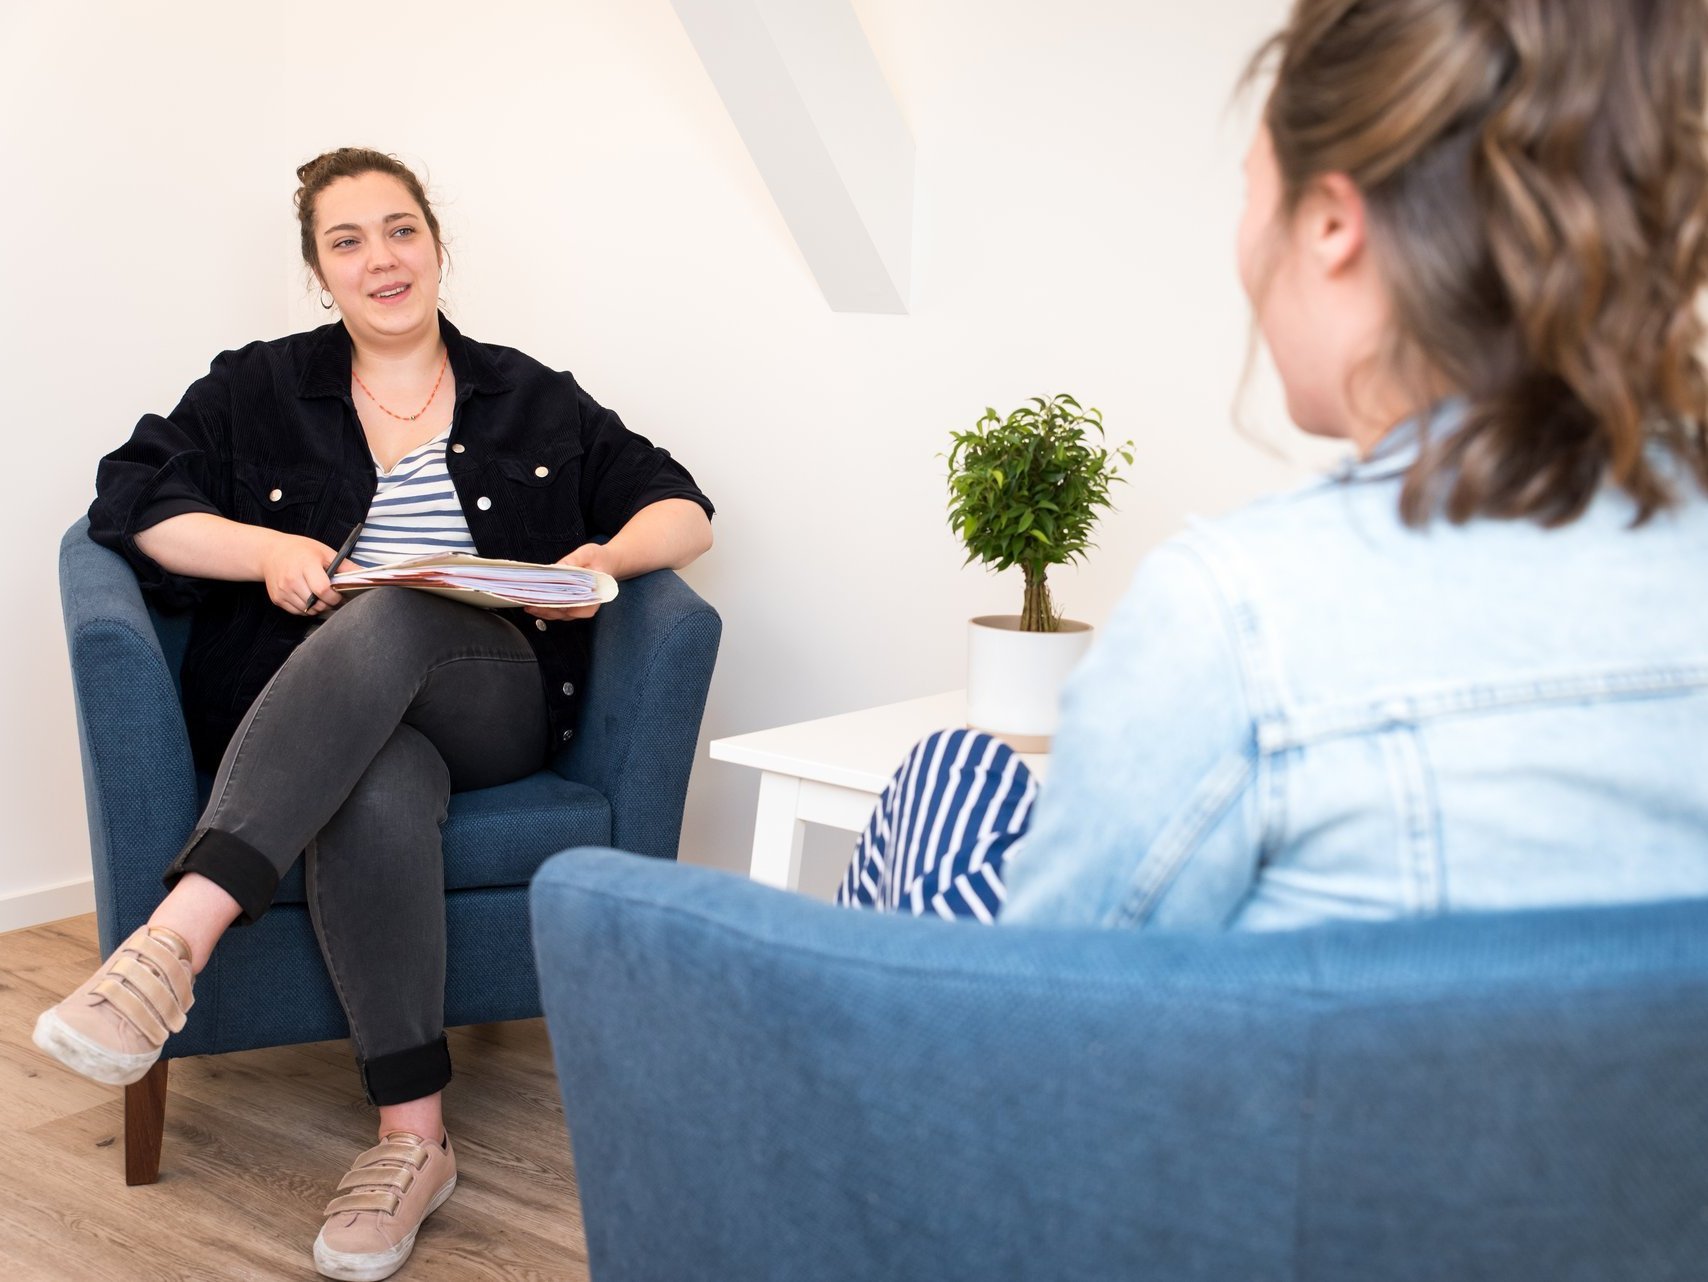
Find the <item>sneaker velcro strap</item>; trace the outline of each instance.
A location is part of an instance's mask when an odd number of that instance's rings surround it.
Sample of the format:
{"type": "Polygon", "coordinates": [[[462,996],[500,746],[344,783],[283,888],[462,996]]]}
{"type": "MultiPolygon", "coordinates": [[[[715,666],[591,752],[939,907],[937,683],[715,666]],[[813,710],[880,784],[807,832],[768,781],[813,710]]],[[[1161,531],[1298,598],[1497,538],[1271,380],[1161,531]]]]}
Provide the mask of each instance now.
{"type": "Polygon", "coordinates": [[[165,939],[152,935],[145,926],[139,937],[127,943],[149,967],[161,977],[171,989],[174,1001],[179,1010],[186,1012],[194,1005],[191,974],[187,963],[165,939]]]}
{"type": "Polygon", "coordinates": [[[416,1172],[413,1168],[389,1166],[375,1167],[360,1167],[352,1170],[342,1177],[337,1186],[340,1191],[359,1188],[381,1188],[394,1190],[400,1195],[407,1193],[415,1180],[416,1172]]]}
{"type": "Polygon", "coordinates": [[[123,955],[113,961],[103,985],[116,980],[145,1001],[165,1027],[174,1032],[181,1031],[186,1021],[186,1015],[177,992],[155,968],[144,960],[134,956],[123,955]]]}
{"type": "Polygon", "coordinates": [[[322,1215],[328,1217],[347,1212],[379,1212],[389,1215],[395,1214],[401,1200],[396,1192],[375,1190],[347,1194],[334,1198],[327,1205],[322,1215]]]}
{"type": "Polygon", "coordinates": [[[152,1006],[128,986],[120,974],[114,973],[105,977],[95,985],[93,992],[107,1001],[134,1026],[138,1033],[154,1046],[163,1045],[171,1030],[152,1006]]]}
{"type": "Polygon", "coordinates": [[[418,1170],[424,1167],[430,1156],[428,1148],[422,1144],[408,1144],[388,1140],[362,1153],[355,1161],[352,1168],[357,1170],[382,1162],[402,1164],[418,1170]]]}

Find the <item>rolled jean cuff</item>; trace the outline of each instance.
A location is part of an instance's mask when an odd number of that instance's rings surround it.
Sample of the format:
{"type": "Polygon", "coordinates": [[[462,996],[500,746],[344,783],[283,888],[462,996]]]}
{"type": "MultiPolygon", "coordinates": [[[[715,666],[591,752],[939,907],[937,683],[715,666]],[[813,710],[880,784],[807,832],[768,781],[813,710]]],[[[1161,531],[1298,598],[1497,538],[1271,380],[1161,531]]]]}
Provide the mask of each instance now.
{"type": "Polygon", "coordinates": [[[364,1060],[360,1064],[362,1078],[370,1103],[377,1105],[399,1104],[432,1095],[442,1090],[451,1081],[452,1069],[446,1038],[442,1033],[435,1041],[412,1048],[364,1060]]]}
{"type": "Polygon", "coordinates": [[[239,925],[250,925],[267,912],[281,878],[272,861],[241,839],[216,829],[206,828],[195,831],[162,879],[169,890],[187,873],[199,873],[225,890],[240,906],[239,925]]]}

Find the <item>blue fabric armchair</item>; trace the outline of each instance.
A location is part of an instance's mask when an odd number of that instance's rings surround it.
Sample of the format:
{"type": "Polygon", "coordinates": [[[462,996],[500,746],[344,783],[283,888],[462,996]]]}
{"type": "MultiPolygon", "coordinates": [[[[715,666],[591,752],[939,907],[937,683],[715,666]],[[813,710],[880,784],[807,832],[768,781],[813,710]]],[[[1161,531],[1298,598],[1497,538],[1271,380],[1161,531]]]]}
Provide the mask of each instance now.
{"type": "MultiPolygon", "coordinates": [[[[541,1012],[526,919],[528,881],[547,855],[570,845],[605,845],[674,860],[692,760],[721,630],[720,617],[673,573],[661,571],[624,583],[619,601],[595,617],[592,661],[579,734],[543,771],[511,785],[452,795],[444,836],[448,942],[446,1025],[533,1017],[541,1012]]],[[[176,684],[190,620],[151,611],[123,559],[90,541],[81,520],[61,540],[60,577],[81,744],[102,955],[145,921],[163,894],[160,877],[193,827],[206,786],[193,767],[176,684]]],[[[187,1027],[168,1041],[154,1073],[126,1090],[126,1182],[150,1183],[157,1175],[168,1062],[172,1058],[343,1037],[348,1030],[312,935],[299,863],[280,884],[273,909],[256,925],[229,933],[199,980],[187,1027]],[[293,977],[280,997],[279,975],[293,977]]]]}
{"type": "Polygon", "coordinates": [[[548,862],[533,882],[533,922],[544,1001],[574,1149],[592,1272],[597,1282],[1165,1279],[1169,1282],[1589,1282],[1700,1279],[1708,1247],[1708,902],[1444,919],[1266,935],[1187,936],[1001,928],[851,912],[697,867],[665,867],[611,851],[570,851],[548,862]]]}

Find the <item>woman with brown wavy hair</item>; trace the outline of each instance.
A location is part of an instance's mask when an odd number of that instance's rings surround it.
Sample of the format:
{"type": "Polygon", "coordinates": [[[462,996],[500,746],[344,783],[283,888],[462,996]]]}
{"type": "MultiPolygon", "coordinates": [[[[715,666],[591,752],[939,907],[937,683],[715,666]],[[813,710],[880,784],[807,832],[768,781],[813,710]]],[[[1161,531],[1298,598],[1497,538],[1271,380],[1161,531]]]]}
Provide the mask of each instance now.
{"type": "Polygon", "coordinates": [[[1708,150],[1704,141],[1708,8],[1694,0],[1296,0],[1287,27],[1253,60],[1253,77],[1274,63],[1274,83],[1246,163],[1249,193],[1237,245],[1241,278],[1301,429],[1350,441],[1356,455],[1335,477],[1188,531],[1155,552],[1067,692],[1048,785],[1040,790],[1002,744],[960,730],[925,741],[897,774],[843,884],[844,901],[1046,924],[1271,929],[1342,919],[1708,895],[1708,500],[1708,393],[1698,301],[1708,267],[1708,150]]]}

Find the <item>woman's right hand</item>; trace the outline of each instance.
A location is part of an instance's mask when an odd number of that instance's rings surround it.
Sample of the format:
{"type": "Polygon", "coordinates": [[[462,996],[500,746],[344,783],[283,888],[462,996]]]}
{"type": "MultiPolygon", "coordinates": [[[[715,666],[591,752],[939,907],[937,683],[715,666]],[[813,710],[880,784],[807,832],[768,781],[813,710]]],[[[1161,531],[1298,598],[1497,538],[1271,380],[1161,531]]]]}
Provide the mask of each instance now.
{"type": "Polygon", "coordinates": [[[272,532],[272,537],[263,549],[260,562],[262,580],[273,603],[290,614],[308,617],[324,614],[341,603],[341,597],[332,589],[326,570],[336,555],[336,550],[316,540],[302,536],[272,532]]]}
{"type": "Polygon", "coordinates": [[[137,548],[172,574],[236,582],[262,582],[272,602],[287,613],[308,617],[323,614],[341,603],[341,598],[331,587],[325,570],[337,554],[318,540],[234,521],[211,512],[189,512],[174,516],[136,533],[137,548]],[[312,608],[307,605],[311,596],[317,598],[312,608]]]}

